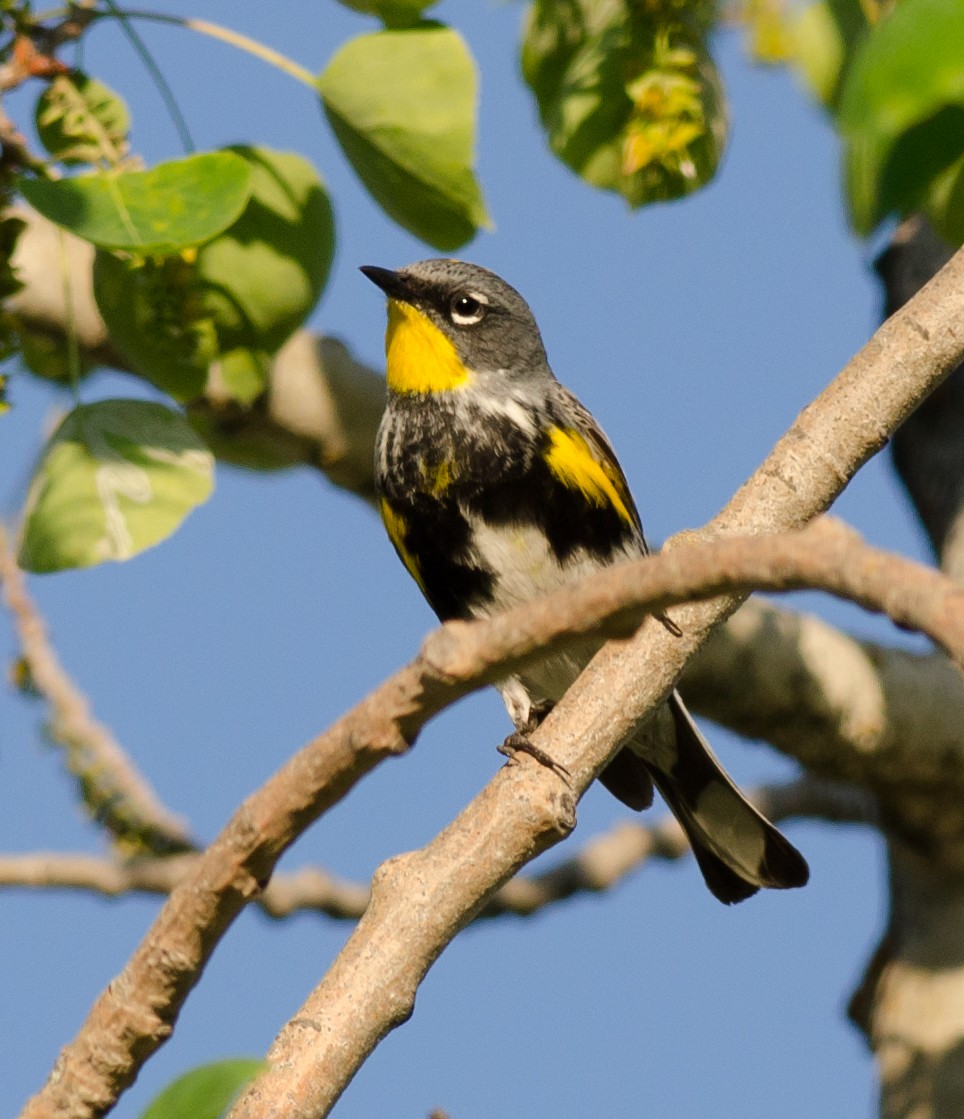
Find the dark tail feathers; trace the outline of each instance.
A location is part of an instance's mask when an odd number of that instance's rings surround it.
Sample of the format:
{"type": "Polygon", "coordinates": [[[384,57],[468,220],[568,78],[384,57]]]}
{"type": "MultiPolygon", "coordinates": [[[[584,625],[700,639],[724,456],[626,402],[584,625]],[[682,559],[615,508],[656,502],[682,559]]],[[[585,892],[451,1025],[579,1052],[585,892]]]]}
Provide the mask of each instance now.
{"type": "Polygon", "coordinates": [[[626,746],[599,777],[608,789],[632,808],[645,808],[651,799],[651,782],[655,784],[686,833],[708,888],[720,901],[731,905],[755,894],[761,887],[782,889],[804,886],[809,878],[808,864],[787,839],[746,799],[724,771],[678,695],[675,691],[668,702],[676,728],[676,755],[669,767],[634,752],[626,746]]]}

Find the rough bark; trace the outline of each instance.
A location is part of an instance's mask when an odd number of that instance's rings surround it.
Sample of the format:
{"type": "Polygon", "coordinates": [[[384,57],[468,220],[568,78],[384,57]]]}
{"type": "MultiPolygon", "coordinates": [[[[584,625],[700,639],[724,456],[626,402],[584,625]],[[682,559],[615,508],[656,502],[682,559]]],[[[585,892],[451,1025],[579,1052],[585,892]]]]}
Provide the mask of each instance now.
{"type": "MultiPolygon", "coordinates": [[[[887,829],[891,912],[881,942],[851,1003],[851,1016],[866,1036],[879,1064],[882,1114],[886,1119],[954,1119],[964,1113],[964,868],[964,802],[960,764],[949,754],[944,765],[930,776],[896,791],[887,829]]],[[[943,569],[958,581],[964,581],[964,369],[961,365],[899,428],[892,439],[893,462],[943,569]]],[[[875,265],[884,287],[884,313],[898,311],[952,254],[921,217],[905,221],[875,265]]],[[[904,754],[932,752],[930,710],[922,708],[918,720],[906,730],[904,754]]]]}

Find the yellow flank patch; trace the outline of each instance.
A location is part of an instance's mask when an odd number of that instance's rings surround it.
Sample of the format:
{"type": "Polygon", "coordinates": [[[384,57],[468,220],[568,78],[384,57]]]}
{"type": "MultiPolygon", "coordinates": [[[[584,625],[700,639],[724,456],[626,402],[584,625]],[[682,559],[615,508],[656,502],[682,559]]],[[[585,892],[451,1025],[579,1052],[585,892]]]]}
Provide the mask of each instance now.
{"type": "Polygon", "coordinates": [[[423,461],[420,467],[426,490],[433,496],[440,496],[451,484],[453,480],[453,463],[448,460],[443,460],[430,469],[423,461]]]}
{"type": "Polygon", "coordinates": [[[398,554],[407,570],[424,594],[425,589],[417,561],[407,548],[405,542],[405,538],[408,528],[405,518],[391,507],[383,496],[378,503],[382,519],[387,532],[398,554]]]}
{"type": "Polygon", "coordinates": [[[411,305],[394,299],[388,299],[388,324],[386,334],[387,380],[390,390],[400,393],[429,393],[455,390],[467,383],[471,375],[460,359],[453,344],[432,321],[411,305]]]}
{"type": "Polygon", "coordinates": [[[548,465],[557,478],[569,487],[578,489],[589,501],[599,506],[612,505],[624,521],[631,524],[636,523],[630,511],[631,503],[624,480],[616,464],[601,463],[593,454],[585,438],[578,432],[570,429],[554,428],[550,434],[550,446],[547,456],[548,465]]]}

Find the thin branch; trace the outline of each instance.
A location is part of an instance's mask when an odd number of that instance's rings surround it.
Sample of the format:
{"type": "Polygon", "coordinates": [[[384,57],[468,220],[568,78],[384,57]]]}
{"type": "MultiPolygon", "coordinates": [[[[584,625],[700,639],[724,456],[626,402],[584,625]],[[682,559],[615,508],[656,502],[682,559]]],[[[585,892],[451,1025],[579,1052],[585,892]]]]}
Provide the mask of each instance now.
{"type": "Polygon", "coordinates": [[[111,14],[123,19],[141,19],[178,26],[216,39],[260,59],[303,84],[317,94],[317,86],[315,76],[312,72],[276,50],[240,32],[206,20],[177,16],[167,13],[135,9],[120,9],[111,4],[111,14]]]}
{"type": "Polygon", "coordinates": [[[180,108],[175,95],[161,68],[140,36],[132,26],[129,17],[132,13],[128,13],[120,9],[115,0],[104,0],[109,9],[108,13],[101,11],[97,13],[99,19],[114,17],[118,20],[125,35],[153,81],[174,125],[183,148],[188,153],[194,152],[196,148],[186,119],[180,108]]]}
{"type": "Polygon", "coordinates": [[[92,715],[89,702],[62,667],[51,644],[42,618],[27,591],[24,577],[12,553],[5,533],[0,527],[0,578],[4,601],[12,615],[32,687],[44,697],[51,710],[50,735],[64,747],[67,766],[80,782],[83,800],[96,818],[122,846],[164,854],[192,849],[194,845],[184,822],[169,811],[161,802],[109,730],[92,715]]]}
{"type": "MultiPolygon", "coordinates": [[[[478,919],[510,914],[524,917],[580,893],[608,891],[650,859],[677,860],[690,852],[684,832],[670,815],[652,824],[623,821],[609,831],[591,839],[577,854],[538,876],[518,876],[504,885],[478,914],[478,919]]],[[[192,872],[200,855],[192,854],[129,861],[56,852],[0,856],[0,889],[71,890],[111,897],[133,894],[168,895],[192,872]]],[[[338,920],[358,921],[371,901],[369,885],[340,879],[320,867],[305,867],[297,871],[275,873],[256,904],[271,918],[281,919],[307,911],[338,920]]],[[[791,783],[762,787],[750,797],[774,823],[789,818],[823,819],[839,823],[875,823],[878,816],[873,798],[856,788],[805,777],[791,783]]]]}
{"type": "MultiPolygon", "coordinates": [[[[129,894],[168,895],[193,872],[200,856],[192,854],[121,861],[114,858],[48,852],[35,854],[0,856],[0,889],[30,889],[83,891],[109,897],[117,897],[129,894]]],[[[257,902],[269,917],[283,918],[297,912],[312,911],[340,920],[357,920],[368,904],[369,887],[340,879],[319,868],[307,867],[297,871],[275,875],[257,902]]]]}

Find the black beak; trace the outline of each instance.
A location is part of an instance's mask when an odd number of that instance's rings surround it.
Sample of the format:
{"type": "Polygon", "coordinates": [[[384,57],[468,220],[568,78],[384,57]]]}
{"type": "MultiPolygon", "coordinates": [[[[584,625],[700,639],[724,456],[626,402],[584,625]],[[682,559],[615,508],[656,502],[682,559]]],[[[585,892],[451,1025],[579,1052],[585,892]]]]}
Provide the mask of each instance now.
{"type": "Polygon", "coordinates": [[[397,272],[375,266],[361,266],[360,271],[389,297],[402,300],[406,299],[409,293],[409,286],[405,278],[397,272]]]}

